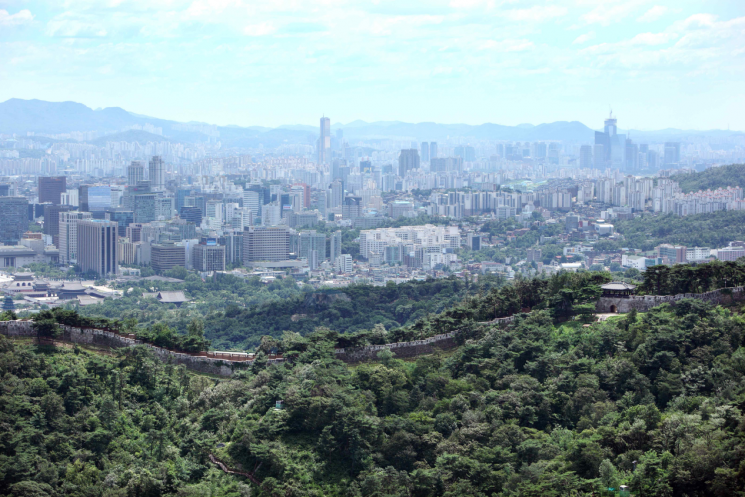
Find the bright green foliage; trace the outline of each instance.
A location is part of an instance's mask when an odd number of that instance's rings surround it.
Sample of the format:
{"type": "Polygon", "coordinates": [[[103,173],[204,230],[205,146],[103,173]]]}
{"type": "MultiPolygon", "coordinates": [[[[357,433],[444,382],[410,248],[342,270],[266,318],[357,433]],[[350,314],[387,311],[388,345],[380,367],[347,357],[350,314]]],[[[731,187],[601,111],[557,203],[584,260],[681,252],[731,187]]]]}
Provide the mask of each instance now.
{"type": "Polygon", "coordinates": [[[710,168],[698,173],[673,175],[671,178],[679,183],[682,190],[686,193],[710,189],[725,188],[729,186],[734,186],[745,187],[745,165],[741,164],[734,164],[725,166],[710,168]]]}
{"type": "MultiPolygon", "coordinates": [[[[377,496],[528,496],[607,495],[607,488],[629,484],[634,495],[717,497],[745,495],[745,417],[745,318],[694,300],[583,328],[569,322],[556,327],[552,315],[565,307],[551,307],[544,297],[568,287],[582,299],[593,277],[591,273],[533,284],[537,311],[519,317],[512,327],[472,326],[469,341],[446,357],[431,355],[407,363],[385,353],[375,362],[350,367],[335,359],[333,350],[342,335],[322,327],[306,336],[291,332],[262,339],[256,364],[229,379],[213,380],[158,361],[144,348],[127,349],[115,357],[15,344],[0,336],[0,426],[0,495],[128,495],[377,496]],[[233,468],[252,472],[262,485],[251,484],[245,477],[225,474],[208,462],[209,452],[233,468]],[[265,353],[277,350],[293,361],[278,365],[266,365],[265,353]],[[283,400],[283,409],[275,410],[276,400],[283,400]]],[[[514,299],[522,304],[532,293],[520,285],[514,299]]],[[[475,299],[484,310],[493,303],[488,294],[475,299]]],[[[380,340],[381,328],[368,331],[369,340],[380,340]]],[[[192,323],[190,328],[197,337],[200,324],[192,323]]]]}
{"type": "Polygon", "coordinates": [[[717,212],[680,216],[672,214],[656,215],[649,214],[629,220],[615,222],[615,229],[624,236],[623,242],[612,242],[608,245],[618,250],[621,246],[638,248],[647,251],[653,250],[656,246],[665,243],[678,244],[690,247],[709,247],[713,248],[724,247],[730,242],[745,239],[745,211],[717,211],[717,212]]]}
{"type": "Polygon", "coordinates": [[[637,290],[640,293],[659,295],[672,295],[684,293],[701,293],[720,288],[740,286],[745,285],[745,260],[735,261],[716,261],[696,266],[682,264],[670,266],[662,265],[653,266],[645,271],[644,280],[637,290]]]}

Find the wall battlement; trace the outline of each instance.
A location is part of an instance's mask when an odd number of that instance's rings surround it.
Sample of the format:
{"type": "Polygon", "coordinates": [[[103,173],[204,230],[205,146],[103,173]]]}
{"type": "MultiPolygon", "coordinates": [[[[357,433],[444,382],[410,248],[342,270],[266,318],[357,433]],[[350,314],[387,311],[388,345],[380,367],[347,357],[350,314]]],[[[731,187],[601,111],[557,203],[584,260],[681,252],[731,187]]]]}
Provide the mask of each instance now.
{"type": "Polygon", "coordinates": [[[714,304],[726,304],[745,299],[745,286],[718,289],[703,293],[688,293],[673,295],[664,295],[660,296],[654,295],[619,297],[601,297],[596,304],[596,312],[603,313],[609,313],[613,312],[624,313],[630,312],[633,309],[644,312],[664,303],[668,303],[672,305],[683,299],[695,299],[700,300],[714,304]]]}

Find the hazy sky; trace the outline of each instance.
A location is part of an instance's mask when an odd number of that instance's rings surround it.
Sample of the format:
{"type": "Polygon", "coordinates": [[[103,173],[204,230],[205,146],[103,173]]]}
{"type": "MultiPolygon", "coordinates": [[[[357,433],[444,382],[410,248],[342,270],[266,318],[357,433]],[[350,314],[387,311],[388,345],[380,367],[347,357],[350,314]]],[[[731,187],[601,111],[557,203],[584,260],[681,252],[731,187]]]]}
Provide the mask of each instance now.
{"type": "Polygon", "coordinates": [[[618,0],[530,1],[430,0],[426,1],[280,0],[68,0],[64,1],[0,0],[0,102],[12,97],[78,101],[92,107],[119,106],[137,113],[176,120],[245,125],[316,124],[323,112],[335,122],[389,120],[511,124],[577,120],[597,129],[611,104],[622,128],[653,129],[672,127],[697,129],[720,128],[745,129],[745,0],[618,0]]]}

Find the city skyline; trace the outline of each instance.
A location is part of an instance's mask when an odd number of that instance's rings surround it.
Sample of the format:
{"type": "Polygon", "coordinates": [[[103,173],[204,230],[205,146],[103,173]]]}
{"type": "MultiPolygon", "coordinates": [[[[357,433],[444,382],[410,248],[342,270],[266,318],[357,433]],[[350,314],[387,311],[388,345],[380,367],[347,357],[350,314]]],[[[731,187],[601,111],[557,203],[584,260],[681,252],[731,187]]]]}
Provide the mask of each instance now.
{"type": "Polygon", "coordinates": [[[745,118],[736,109],[743,107],[745,7],[741,2],[610,1],[599,4],[580,2],[511,2],[507,4],[459,0],[446,3],[326,3],[321,6],[278,3],[256,5],[239,1],[137,2],[69,2],[56,6],[41,2],[9,0],[0,7],[0,100],[15,98],[82,101],[93,107],[121,106],[132,112],[181,121],[195,120],[223,125],[313,124],[323,112],[337,122],[374,121],[497,123],[508,125],[574,120],[593,123],[611,105],[630,128],[745,129],[745,118]]]}

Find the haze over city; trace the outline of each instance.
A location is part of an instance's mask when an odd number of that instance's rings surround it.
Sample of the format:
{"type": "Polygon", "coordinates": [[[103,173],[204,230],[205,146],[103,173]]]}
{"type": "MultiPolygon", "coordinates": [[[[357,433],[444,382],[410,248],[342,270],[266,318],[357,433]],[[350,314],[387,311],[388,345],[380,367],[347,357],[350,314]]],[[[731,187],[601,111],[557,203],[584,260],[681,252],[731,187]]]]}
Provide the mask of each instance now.
{"type": "Polygon", "coordinates": [[[333,116],[337,124],[357,120],[519,125],[578,120],[589,126],[612,107],[623,120],[625,129],[745,129],[743,82],[745,78],[745,3],[728,1],[605,1],[505,2],[462,0],[428,2],[353,2],[139,1],[70,1],[62,3],[9,0],[0,3],[0,101],[17,98],[80,102],[92,107],[122,107],[132,112],[165,119],[248,126],[313,125],[321,114],[333,116]]]}

